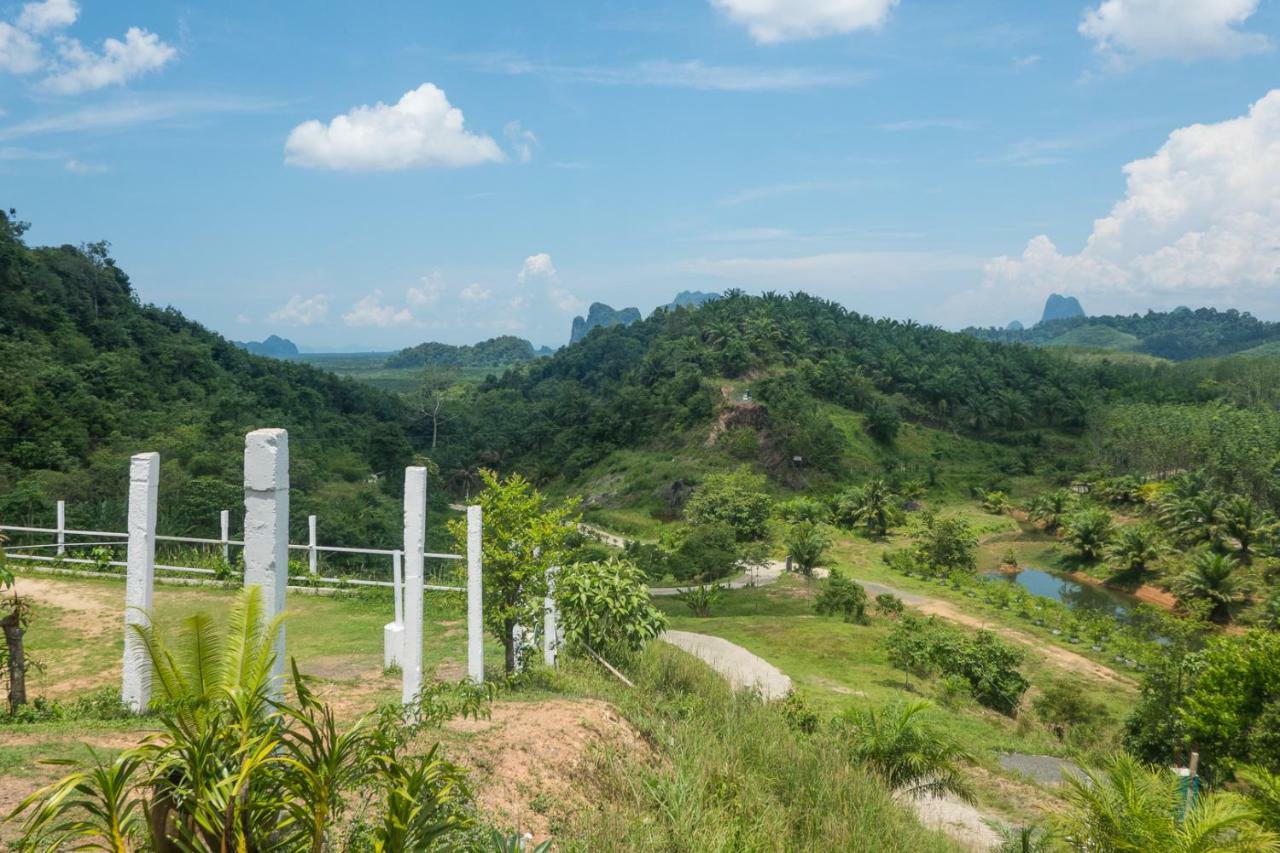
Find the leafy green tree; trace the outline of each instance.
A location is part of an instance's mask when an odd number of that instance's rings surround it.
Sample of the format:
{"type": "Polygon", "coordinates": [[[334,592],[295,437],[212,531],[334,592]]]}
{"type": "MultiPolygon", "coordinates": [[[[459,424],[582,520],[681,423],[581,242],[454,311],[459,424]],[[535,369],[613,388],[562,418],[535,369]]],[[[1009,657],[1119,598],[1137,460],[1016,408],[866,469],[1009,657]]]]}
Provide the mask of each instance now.
{"type": "Polygon", "coordinates": [[[885,647],[890,663],[904,672],[904,687],[910,688],[910,676],[913,671],[920,677],[926,677],[935,667],[928,634],[933,625],[933,616],[927,621],[912,614],[905,614],[895,625],[885,640],[885,647]]]}
{"type": "MultiPolygon", "coordinates": [[[[517,664],[513,632],[516,625],[534,625],[540,615],[547,588],[546,573],[549,567],[565,564],[569,541],[578,518],[572,502],[550,509],[542,494],[518,473],[500,479],[496,473],[487,470],[480,473],[485,489],[477,496],[483,519],[482,553],[484,576],[484,617],[487,628],[503,646],[506,672],[514,672],[517,664]]],[[[465,519],[454,519],[447,524],[460,550],[466,548],[467,528],[465,519]]]]}
{"type": "Polygon", "coordinates": [[[915,535],[914,551],[918,560],[935,572],[946,575],[952,573],[971,574],[976,571],[977,537],[969,523],[958,516],[939,517],[927,512],[922,519],[922,525],[915,535]]]}
{"type": "Polygon", "coordinates": [[[1008,495],[1003,491],[996,489],[985,491],[980,491],[980,496],[984,510],[993,514],[1000,515],[1007,511],[1010,506],[1008,495]]]}
{"type": "Polygon", "coordinates": [[[1106,851],[1168,851],[1172,853],[1241,853],[1276,849],[1280,840],[1257,823],[1253,807],[1237,794],[1215,792],[1203,793],[1188,804],[1180,789],[1180,779],[1169,769],[1146,767],[1123,752],[1105,761],[1101,767],[1067,777],[1064,795],[1070,810],[1057,820],[1061,834],[1079,849],[1106,851]]]}
{"type": "Polygon", "coordinates": [[[840,616],[845,622],[863,624],[867,622],[866,611],[868,600],[867,593],[861,585],[846,577],[838,570],[832,569],[815,602],[815,610],[822,615],[840,616]]]}
{"type": "Polygon", "coordinates": [[[1113,523],[1110,513],[1100,507],[1092,507],[1073,514],[1066,519],[1064,530],[1064,538],[1073,550],[1083,559],[1090,562],[1095,562],[1101,558],[1110,544],[1114,534],[1113,523]]]}
{"type": "Polygon", "coordinates": [[[1039,695],[1032,700],[1032,705],[1037,717],[1051,727],[1060,740],[1068,740],[1077,745],[1096,741],[1096,732],[1108,723],[1110,715],[1105,705],[1093,699],[1076,685],[1057,683],[1043,686],[1039,695]]]}
{"type": "Polygon", "coordinates": [[[675,547],[667,561],[672,574],[679,580],[693,579],[703,582],[713,581],[726,577],[734,571],[738,564],[742,549],[738,542],[733,529],[725,523],[709,523],[688,527],[677,536],[675,547]]]}
{"type": "Polygon", "coordinates": [[[1174,579],[1173,588],[1180,599],[1206,602],[1210,608],[1210,618],[1221,623],[1229,621],[1232,608],[1244,599],[1244,586],[1237,573],[1238,564],[1232,557],[1209,550],[1204,550],[1194,555],[1188,568],[1174,579]]]}
{"type": "Polygon", "coordinates": [[[793,523],[805,521],[817,524],[829,523],[832,515],[830,509],[818,500],[805,496],[799,496],[790,500],[779,502],[775,507],[775,511],[778,517],[787,523],[793,523]]]}
{"type": "Polygon", "coordinates": [[[836,518],[839,523],[847,527],[863,526],[872,537],[884,537],[894,525],[901,521],[901,513],[898,507],[899,499],[884,480],[879,478],[869,481],[865,485],[847,490],[836,498],[836,518]]]}
{"type": "Polygon", "coordinates": [[[832,541],[822,527],[812,522],[803,521],[790,526],[785,539],[788,558],[794,568],[806,577],[811,577],[814,570],[823,559],[832,541]]]}
{"type": "Polygon", "coordinates": [[[1109,552],[1110,557],[1121,571],[1139,576],[1148,570],[1160,557],[1163,550],[1163,545],[1158,531],[1149,524],[1122,526],[1117,532],[1109,552]]]}
{"type": "Polygon", "coordinates": [[[666,617],[652,605],[644,572],[629,561],[612,558],[604,562],[577,563],[564,567],[557,573],[554,593],[567,646],[571,649],[579,645],[605,655],[638,651],[650,640],[662,633],[666,626],[666,617]]]}
{"type": "Polygon", "coordinates": [[[882,779],[891,792],[907,797],[953,795],[967,802],[974,802],[974,791],[962,771],[962,765],[973,760],[972,756],[945,730],[930,723],[925,716],[930,706],[926,701],[896,702],[882,708],[850,709],[840,718],[853,757],[882,779]]]}
{"type": "Polygon", "coordinates": [[[1253,629],[1245,635],[1226,635],[1215,637],[1195,659],[1195,671],[1181,703],[1173,710],[1183,723],[1185,747],[1199,749],[1207,772],[1223,777],[1235,763],[1254,763],[1276,773],[1280,770],[1280,634],[1253,629]]]}
{"type": "Polygon", "coordinates": [[[885,400],[876,400],[868,410],[866,416],[866,426],[867,432],[876,442],[887,445],[892,445],[901,428],[901,416],[897,407],[885,400]]]}
{"type": "Polygon", "coordinates": [[[760,539],[766,535],[772,501],[765,490],[765,478],[751,473],[748,469],[742,468],[734,471],[709,475],[685,505],[685,516],[693,525],[727,524],[740,541],[760,539]]]}
{"type": "Polygon", "coordinates": [[[1225,516],[1227,498],[1222,492],[1212,489],[1207,489],[1182,498],[1177,492],[1160,504],[1159,512],[1162,522],[1177,535],[1182,542],[1189,545],[1204,544],[1218,551],[1225,550],[1226,527],[1225,516]]]}

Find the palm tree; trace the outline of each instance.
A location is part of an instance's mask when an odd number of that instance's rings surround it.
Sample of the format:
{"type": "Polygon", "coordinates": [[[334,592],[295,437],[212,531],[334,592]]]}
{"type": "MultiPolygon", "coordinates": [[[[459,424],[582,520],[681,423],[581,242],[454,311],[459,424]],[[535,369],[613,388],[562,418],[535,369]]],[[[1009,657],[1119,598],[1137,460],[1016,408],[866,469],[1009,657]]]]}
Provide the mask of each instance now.
{"type": "Polygon", "coordinates": [[[900,515],[897,505],[897,497],[883,479],[877,478],[868,482],[862,487],[845,491],[837,500],[837,516],[842,523],[848,526],[861,525],[865,526],[869,534],[876,537],[883,537],[893,525],[898,522],[900,515]]]}
{"type": "Polygon", "coordinates": [[[1000,853],[1051,853],[1058,848],[1057,843],[1058,839],[1053,833],[1035,825],[1024,825],[1002,829],[1000,846],[995,849],[1000,853]]]}
{"type": "Polygon", "coordinates": [[[1244,561],[1250,561],[1253,547],[1273,524],[1274,520],[1247,496],[1238,494],[1228,497],[1222,507],[1222,525],[1226,534],[1236,540],[1238,554],[1244,561]]]}
{"type": "Polygon", "coordinates": [[[1074,849],[1128,853],[1159,851],[1166,853],[1254,853],[1279,849],[1280,839],[1257,822],[1254,809],[1243,797],[1229,793],[1203,793],[1187,804],[1177,775],[1167,769],[1146,767],[1130,755],[1118,754],[1105,761],[1099,769],[1091,769],[1067,779],[1064,796],[1071,810],[1057,820],[1061,834],[1074,849]]]}
{"type": "Polygon", "coordinates": [[[1095,562],[1101,558],[1113,536],[1113,529],[1111,516],[1106,510],[1095,507],[1081,511],[1067,518],[1065,529],[1065,540],[1086,561],[1095,562]]]}
{"type": "Polygon", "coordinates": [[[848,728],[851,752],[854,758],[880,777],[891,791],[903,797],[954,795],[967,802],[973,802],[974,791],[961,772],[961,764],[972,760],[972,756],[946,731],[929,723],[924,716],[930,705],[927,701],[917,701],[897,702],[881,708],[852,709],[841,719],[848,728]]]}
{"type": "Polygon", "coordinates": [[[1244,796],[1254,805],[1259,821],[1270,831],[1280,833],[1280,774],[1258,766],[1244,765],[1236,769],[1236,777],[1246,785],[1244,796]]]}
{"type": "Polygon", "coordinates": [[[1043,522],[1045,531],[1052,533],[1057,530],[1075,503],[1075,496],[1064,488],[1055,491],[1042,494],[1036,497],[1030,504],[1029,511],[1031,518],[1043,522]]]}
{"type": "Polygon", "coordinates": [[[831,543],[830,539],[819,525],[811,521],[801,521],[792,525],[786,537],[787,558],[806,577],[811,577],[814,569],[822,559],[831,543]]]}
{"type": "Polygon", "coordinates": [[[1185,498],[1171,498],[1161,504],[1160,515],[1165,526],[1175,531],[1186,544],[1206,544],[1217,550],[1223,550],[1225,531],[1224,525],[1225,495],[1215,490],[1207,490],[1185,498]]]}
{"type": "Polygon", "coordinates": [[[1225,622],[1230,618],[1230,609],[1244,598],[1244,588],[1236,574],[1237,562],[1232,557],[1209,550],[1204,550],[1194,556],[1190,566],[1174,580],[1173,589],[1180,599],[1206,601],[1210,607],[1210,616],[1214,621],[1225,622]]]}
{"type": "Polygon", "coordinates": [[[1143,524],[1123,527],[1119,531],[1109,553],[1122,572],[1140,576],[1159,558],[1164,548],[1157,530],[1150,525],[1143,524]]]}

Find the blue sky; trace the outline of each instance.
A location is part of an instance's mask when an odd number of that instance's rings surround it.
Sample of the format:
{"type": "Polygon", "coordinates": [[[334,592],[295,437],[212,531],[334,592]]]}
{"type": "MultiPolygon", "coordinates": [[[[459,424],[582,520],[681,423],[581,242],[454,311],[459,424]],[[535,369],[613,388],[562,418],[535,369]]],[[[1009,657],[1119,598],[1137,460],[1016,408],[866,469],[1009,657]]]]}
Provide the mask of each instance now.
{"type": "Polygon", "coordinates": [[[1211,304],[1280,319],[1280,109],[1277,0],[1053,0],[1049,2],[906,0],[690,0],[490,3],[189,3],[41,0],[0,6],[0,203],[34,223],[28,239],[37,244],[107,240],[145,300],[172,305],[234,339],[281,334],[312,350],[390,349],[428,339],[459,343],[510,332],[555,345],[567,340],[570,319],[593,301],[651,309],[683,289],[808,290],[874,316],[908,317],[946,327],[1035,320],[1049,291],[1076,293],[1091,313],[1211,304]]]}

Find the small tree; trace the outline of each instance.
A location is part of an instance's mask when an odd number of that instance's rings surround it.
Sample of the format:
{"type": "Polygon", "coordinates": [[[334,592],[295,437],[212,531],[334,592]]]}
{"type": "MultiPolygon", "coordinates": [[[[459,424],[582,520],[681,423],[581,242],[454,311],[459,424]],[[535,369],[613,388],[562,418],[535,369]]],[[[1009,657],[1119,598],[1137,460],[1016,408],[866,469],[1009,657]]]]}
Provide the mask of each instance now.
{"type": "Polygon", "coordinates": [[[814,569],[821,561],[830,545],[831,540],[819,525],[812,522],[802,521],[791,526],[786,538],[787,555],[793,565],[807,578],[812,576],[814,569]]]}
{"type": "Polygon", "coordinates": [[[885,640],[885,646],[890,663],[904,672],[904,688],[910,689],[910,674],[914,671],[920,676],[926,676],[933,668],[927,632],[932,626],[932,620],[928,621],[907,613],[897,623],[885,640]]]}
{"type": "Polygon", "coordinates": [[[845,527],[863,526],[869,535],[875,537],[884,537],[892,527],[901,521],[901,513],[898,507],[899,500],[884,480],[876,478],[862,486],[846,490],[836,498],[836,517],[838,522],[845,527]]]}
{"type": "Polygon", "coordinates": [[[712,608],[724,597],[725,588],[720,584],[704,584],[683,589],[678,592],[677,597],[684,602],[695,616],[702,617],[710,616],[712,608]]]}
{"type": "Polygon", "coordinates": [[[1065,539],[1072,549],[1082,558],[1090,562],[1095,562],[1103,556],[1113,537],[1113,523],[1110,513],[1099,507],[1093,507],[1074,514],[1067,519],[1065,527],[1065,539]]]}
{"type": "Polygon", "coordinates": [[[666,617],[654,607],[647,586],[644,572],[628,560],[611,559],[605,562],[572,564],[557,573],[555,595],[566,642],[570,648],[579,645],[605,655],[638,651],[650,640],[662,633],[666,626],[666,617]]]}
{"type": "Polygon", "coordinates": [[[772,508],[772,500],[765,491],[765,478],[744,468],[731,472],[709,475],[687,502],[684,511],[686,518],[695,525],[723,523],[731,527],[740,541],[760,539],[766,535],[768,519],[772,508]]]}
{"type": "Polygon", "coordinates": [[[961,771],[961,765],[972,760],[972,756],[946,731],[929,723],[923,716],[930,706],[926,701],[896,702],[884,708],[851,709],[841,719],[847,731],[852,756],[882,779],[890,791],[903,797],[954,795],[967,802],[973,802],[975,793],[961,771]]]}
{"type": "Polygon", "coordinates": [[[846,622],[863,624],[867,622],[866,612],[868,597],[864,588],[859,584],[847,578],[837,570],[833,569],[815,602],[815,609],[819,614],[839,616],[846,622]]]}
{"type": "MultiPolygon", "coordinates": [[[[546,577],[547,568],[565,563],[568,542],[578,519],[570,501],[556,508],[548,508],[543,495],[518,473],[501,479],[493,471],[481,471],[484,489],[477,499],[483,511],[484,620],[489,630],[503,645],[506,672],[514,672],[517,664],[513,632],[517,625],[533,625],[540,614],[547,588],[546,577]]],[[[466,547],[467,527],[464,519],[449,521],[448,526],[461,550],[466,547]]]]}
{"type": "Polygon", "coordinates": [[[943,575],[955,572],[971,574],[976,570],[976,558],[977,538],[971,527],[964,519],[957,517],[939,518],[927,512],[923,519],[923,525],[916,535],[915,551],[920,562],[943,575]]]}
{"type": "Polygon", "coordinates": [[[1061,525],[1074,505],[1076,500],[1075,496],[1067,490],[1060,489],[1055,491],[1040,495],[1031,501],[1029,508],[1029,514],[1033,519],[1043,522],[1045,530],[1052,533],[1056,531],[1061,525]]]}
{"type": "Polygon", "coordinates": [[[1140,576],[1159,558],[1163,549],[1163,545],[1155,528],[1150,525],[1142,524],[1124,527],[1120,529],[1110,549],[1109,554],[1121,571],[1140,576]]]}

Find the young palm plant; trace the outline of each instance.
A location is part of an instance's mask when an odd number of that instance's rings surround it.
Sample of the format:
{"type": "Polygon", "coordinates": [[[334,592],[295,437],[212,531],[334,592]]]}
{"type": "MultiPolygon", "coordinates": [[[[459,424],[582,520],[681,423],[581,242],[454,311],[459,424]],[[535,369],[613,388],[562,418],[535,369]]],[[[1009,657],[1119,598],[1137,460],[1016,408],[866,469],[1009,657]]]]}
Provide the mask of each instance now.
{"type": "Polygon", "coordinates": [[[1123,527],[1119,530],[1109,552],[1110,557],[1122,572],[1139,577],[1161,556],[1164,546],[1156,529],[1150,525],[1142,524],[1123,527]]]}
{"type": "Polygon", "coordinates": [[[437,839],[469,827],[468,798],[461,771],[431,752],[424,756],[400,756],[400,748],[415,728],[412,716],[383,714],[377,726],[363,719],[344,729],[338,725],[330,708],[317,700],[293,664],[293,703],[275,699],[272,669],[280,619],[265,620],[260,590],[251,587],[237,599],[223,632],[204,613],[185,620],[181,641],[171,647],[151,626],[136,629],[149,656],[160,695],[154,704],[160,731],[113,762],[75,772],[30,796],[10,817],[27,812],[20,849],[94,849],[116,851],[319,851],[332,849],[350,802],[374,802],[383,816],[369,828],[367,848],[387,852],[431,849],[437,839]]]}
{"type": "Polygon", "coordinates": [[[930,706],[928,702],[917,701],[897,702],[882,708],[852,709],[841,720],[847,728],[852,756],[882,778],[890,790],[903,797],[954,795],[970,803],[974,798],[973,789],[961,771],[961,764],[973,758],[947,732],[930,724],[924,716],[930,706]]]}
{"type": "Polygon", "coordinates": [[[1081,558],[1090,562],[1095,562],[1101,558],[1109,545],[1114,533],[1110,513],[1101,508],[1096,507],[1082,510],[1068,517],[1065,524],[1065,539],[1081,558]]]}
{"type": "Polygon", "coordinates": [[[1280,838],[1257,822],[1255,809],[1245,799],[1235,794],[1219,792],[1203,793],[1187,803],[1177,775],[1163,768],[1147,767],[1131,756],[1120,754],[1105,761],[1101,767],[1068,778],[1064,795],[1070,810],[1058,820],[1058,831],[1073,849],[1104,851],[1161,851],[1165,853],[1253,853],[1280,849],[1280,838]]]}
{"type": "Polygon", "coordinates": [[[1173,589],[1180,599],[1206,602],[1210,609],[1210,618],[1221,623],[1229,620],[1232,607],[1244,599],[1244,587],[1236,572],[1238,564],[1232,557],[1205,549],[1194,556],[1190,566],[1174,580],[1173,589]]]}

